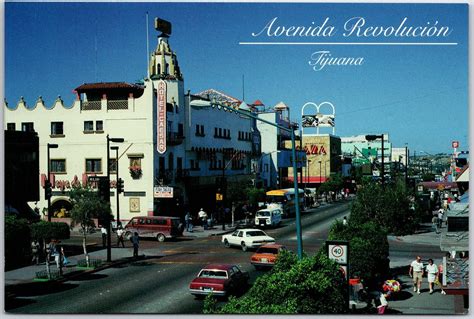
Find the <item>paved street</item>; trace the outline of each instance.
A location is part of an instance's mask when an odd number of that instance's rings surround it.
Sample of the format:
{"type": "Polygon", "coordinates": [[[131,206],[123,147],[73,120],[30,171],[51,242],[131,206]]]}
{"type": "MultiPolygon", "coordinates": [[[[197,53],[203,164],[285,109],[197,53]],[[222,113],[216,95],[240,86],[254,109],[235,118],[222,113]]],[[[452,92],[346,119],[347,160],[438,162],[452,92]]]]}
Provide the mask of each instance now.
{"type": "MultiPolygon", "coordinates": [[[[186,236],[174,241],[159,243],[154,240],[142,240],[140,252],[142,259],[135,261],[125,259],[132,255],[132,248],[112,248],[112,260],[121,260],[125,262],[91,273],[82,274],[59,284],[32,283],[31,279],[39,267],[33,266],[7,272],[5,278],[7,284],[17,284],[8,286],[7,295],[14,297],[8,299],[6,307],[9,312],[45,314],[52,313],[182,313],[197,314],[202,313],[203,301],[197,300],[188,293],[188,284],[205,264],[217,262],[234,263],[239,265],[250,274],[251,282],[264,272],[255,270],[249,261],[252,251],[244,252],[237,248],[226,248],[220,243],[222,230],[220,226],[210,231],[204,231],[198,227],[194,233],[185,233],[186,236]],[[31,273],[27,273],[29,267],[31,273]]],[[[349,203],[345,202],[316,209],[302,216],[304,250],[310,254],[315,253],[327,238],[329,227],[334,220],[348,214],[349,203]]],[[[423,287],[423,292],[420,296],[411,294],[411,285],[406,274],[399,278],[404,284],[404,291],[400,293],[397,300],[389,300],[392,313],[453,313],[452,296],[444,296],[436,292],[433,296],[426,293],[427,287],[423,287]]],[[[416,254],[422,251],[429,257],[436,258],[442,256],[439,247],[422,242],[414,244],[414,238],[405,237],[390,237],[392,267],[398,267],[402,274],[407,271],[406,266],[416,254]]],[[[295,219],[289,219],[276,229],[266,231],[292,250],[296,252],[295,219]]],[[[106,259],[106,249],[100,249],[91,253],[92,258],[106,259]]],[[[69,257],[74,262],[81,256],[69,257]]],[[[91,236],[101,241],[97,235],[91,236]]]]}

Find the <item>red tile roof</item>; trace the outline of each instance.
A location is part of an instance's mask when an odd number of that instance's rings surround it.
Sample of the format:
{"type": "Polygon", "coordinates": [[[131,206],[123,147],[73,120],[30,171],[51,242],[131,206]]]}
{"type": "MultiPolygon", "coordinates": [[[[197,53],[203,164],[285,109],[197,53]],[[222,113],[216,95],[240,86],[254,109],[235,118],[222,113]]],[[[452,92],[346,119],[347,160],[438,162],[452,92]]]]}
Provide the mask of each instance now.
{"type": "Polygon", "coordinates": [[[124,82],[102,82],[98,83],[85,83],[76,88],[75,91],[79,93],[92,90],[102,90],[119,89],[123,90],[132,91],[143,90],[142,86],[132,84],[124,82]]]}

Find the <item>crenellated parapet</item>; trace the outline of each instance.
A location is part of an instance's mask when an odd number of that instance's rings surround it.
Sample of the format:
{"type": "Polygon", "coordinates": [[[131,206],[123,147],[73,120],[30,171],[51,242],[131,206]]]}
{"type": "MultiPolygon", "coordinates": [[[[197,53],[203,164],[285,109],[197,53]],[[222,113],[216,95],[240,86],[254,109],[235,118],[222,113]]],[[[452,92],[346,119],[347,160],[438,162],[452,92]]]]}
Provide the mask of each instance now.
{"type": "Polygon", "coordinates": [[[18,110],[27,110],[31,111],[35,110],[40,109],[50,110],[60,108],[68,109],[72,109],[77,106],[80,107],[80,101],[76,100],[73,102],[71,106],[66,106],[60,96],[58,95],[54,102],[49,106],[46,105],[42,97],[43,96],[39,96],[34,105],[29,106],[22,95],[19,100],[14,107],[10,107],[6,99],[4,99],[4,107],[9,110],[13,111],[18,110]]]}

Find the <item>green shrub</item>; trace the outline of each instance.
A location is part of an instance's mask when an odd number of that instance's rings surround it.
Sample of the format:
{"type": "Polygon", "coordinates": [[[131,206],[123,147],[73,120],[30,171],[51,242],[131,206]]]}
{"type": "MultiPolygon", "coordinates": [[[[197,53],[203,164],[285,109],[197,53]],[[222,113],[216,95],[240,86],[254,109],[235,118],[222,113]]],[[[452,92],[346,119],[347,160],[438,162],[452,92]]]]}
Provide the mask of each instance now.
{"type": "Polygon", "coordinates": [[[282,252],[274,269],[270,272],[258,278],[250,290],[241,298],[230,297],[229,302],[219,309],[211,300],[205,301],[204,313],[234,314],[338,314],[347,312],[346,300],[347,283],[339,270],[339,266],[327,258],[322,252],[313,257],[304,257],[299,261],[292,252],[282,252]]]}
{"type": "Polygon", "coordinates": [[[362,224],[358,224],[353,221],[351,216],[346,226],[343,225],[341,221],[336,221],[332,226],[329,233],[328,240],[342,240],[349,241],[349,276],[353,278],[357,276],[371,283],[377,280],[378,277],[388,274],[389,269],[388,264],[389,248],[386,231],[381,226],[374,222],[367,222],[362,224]]]}
{"type": "Polygon", "coordinates": [[[45,239],[43,240],[58,239],[66,239],[70,238],[70,229],[67,223],[59,222],[54,222],[40,221],[31,225],[31,238],[39,240],[45,239]]]}
{"type": "Polygon", "coordinates": [[[5,216],[5,266],[6,270],[27,264],[28,264],[31,259],[31,254],[30,229],[26,219],[18,219],[14,216],[5,216]]]}
{"type": "Polygon", "coordinates": [[[351,208],[351,220],[353,223],[362,224],[368,221],[373,221],[385,228],[387,232],[396,235],[402,235],[411,234],[415,231],[420,220],[417,211],[410,209],[409,193],[404,183],[400,181],[393,184],[388,184],[383,187],[379,184],[374,182],[364,183],[363,187],[358,191],[356,199],[351,208]]]}

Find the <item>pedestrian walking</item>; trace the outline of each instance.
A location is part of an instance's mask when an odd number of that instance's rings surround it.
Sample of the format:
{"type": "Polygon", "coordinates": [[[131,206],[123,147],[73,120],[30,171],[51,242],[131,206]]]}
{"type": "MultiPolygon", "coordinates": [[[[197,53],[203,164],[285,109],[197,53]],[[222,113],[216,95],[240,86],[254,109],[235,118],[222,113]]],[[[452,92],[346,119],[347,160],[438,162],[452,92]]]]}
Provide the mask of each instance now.
{"type": "Polygon", "coordinates": [[[192,219],[191,215],[189,211],[187,211],[184,218],[185,220],[185,228],[187,232],[192,232],[192,219]]]}
{"type": "Polygon", "coordinates": [[[426,267],[428,283],[429,283],[430,294],[434,293],[433,292],[433,289],[434,283],[436,279],[438,276],[438,269],[437,265],[433,263],[433,259],[429,259],[428,261],[428,265],[426,267]]]}
{"type": "Polygon", "coordinates": [[[102,224],[101,228],[102,240],[103,248],[107,247],[106,246],[107,238],[107,230],[102,224]]]}
{"type": "Polygon", "coordinates": [[[65,266],[69,264],[69,260],[67,258],[65,254],[64,248],[62,245],[60,249],[61,255],[60,257],[62,258],[62,264],[65,266]]]}
{"type": "Polygon", "coordinates": [[[347,217],[345,216],[344,215],[343,220],[342,222],[345,227],[347,224],[347,217]]]}
{"type": "Polygon", "coordinates": [[[31,244],[32,259],[32,263],[34,263],[37,265],[39,265],[39,260],[40,246],[39,242],[35,239],[31,244]]]}
{"type": "Polygon", "coordinates": [[[202,207],[198,213],[198,217],[201,221],[202,223],[202,227],[203,225],[204,229],[207,229],[207,214],[203,209],[202,207]]]}
{"type": "Polygon", "coordinates": [[[418,294],[422,293],[420,291],[423,273],[424,273],[423,267],[423,263],[421,261],[421,257],[417,255],[416,260],[415,260],[411,263],[409,271],[409,276],[413,278],[413,291],[418,293],[418,294]]]}
{"type": "Polygon", "coordinates": [[[60,268],[60,253],[59,253],[57,245],[58,241],[54,239],[52,239],[48,246],[49,252],[50,252],[50,256],[54,257],[55,262],[58,269],[60,268]]]}
{"type": "Polygon", "coordinates": [[[124,231],[121,225],[120,225],[117,230],[116,232],[117,238],[117,246],[118,248],[121,242],[123,248],[125,248],[124,241],[124,231]]]}
{"type": "Polygon", "coordinates": [[[441,290],[441,294],[446,295],[446,293],[443,288],[442,280],[443,274],[443,266],[441,263],[438,267],[438,272],[437,276],[435,280],[435,284],[439,285],[441,290]]]}
{"type": "Polygon", "coordinates": [[[436,233],[437,234],[439,234],[438,219],[438,217],[437,216],[433,216],[432,221],[432,226],[436,233]]]}
{"type": "Polygon", "coordinates": [[[442,226],[443,219],[444,213],[444,209],[442,208],[441,207],[438,211],[438,228],[441,228],[442,226]]]}
{"type": "Polygon", "coordinates": [[[139,241],[139,237],[137,232],[135,232],[131,239],[133,246],[133,257],[137,258],[138,256],[139,241]]]}

